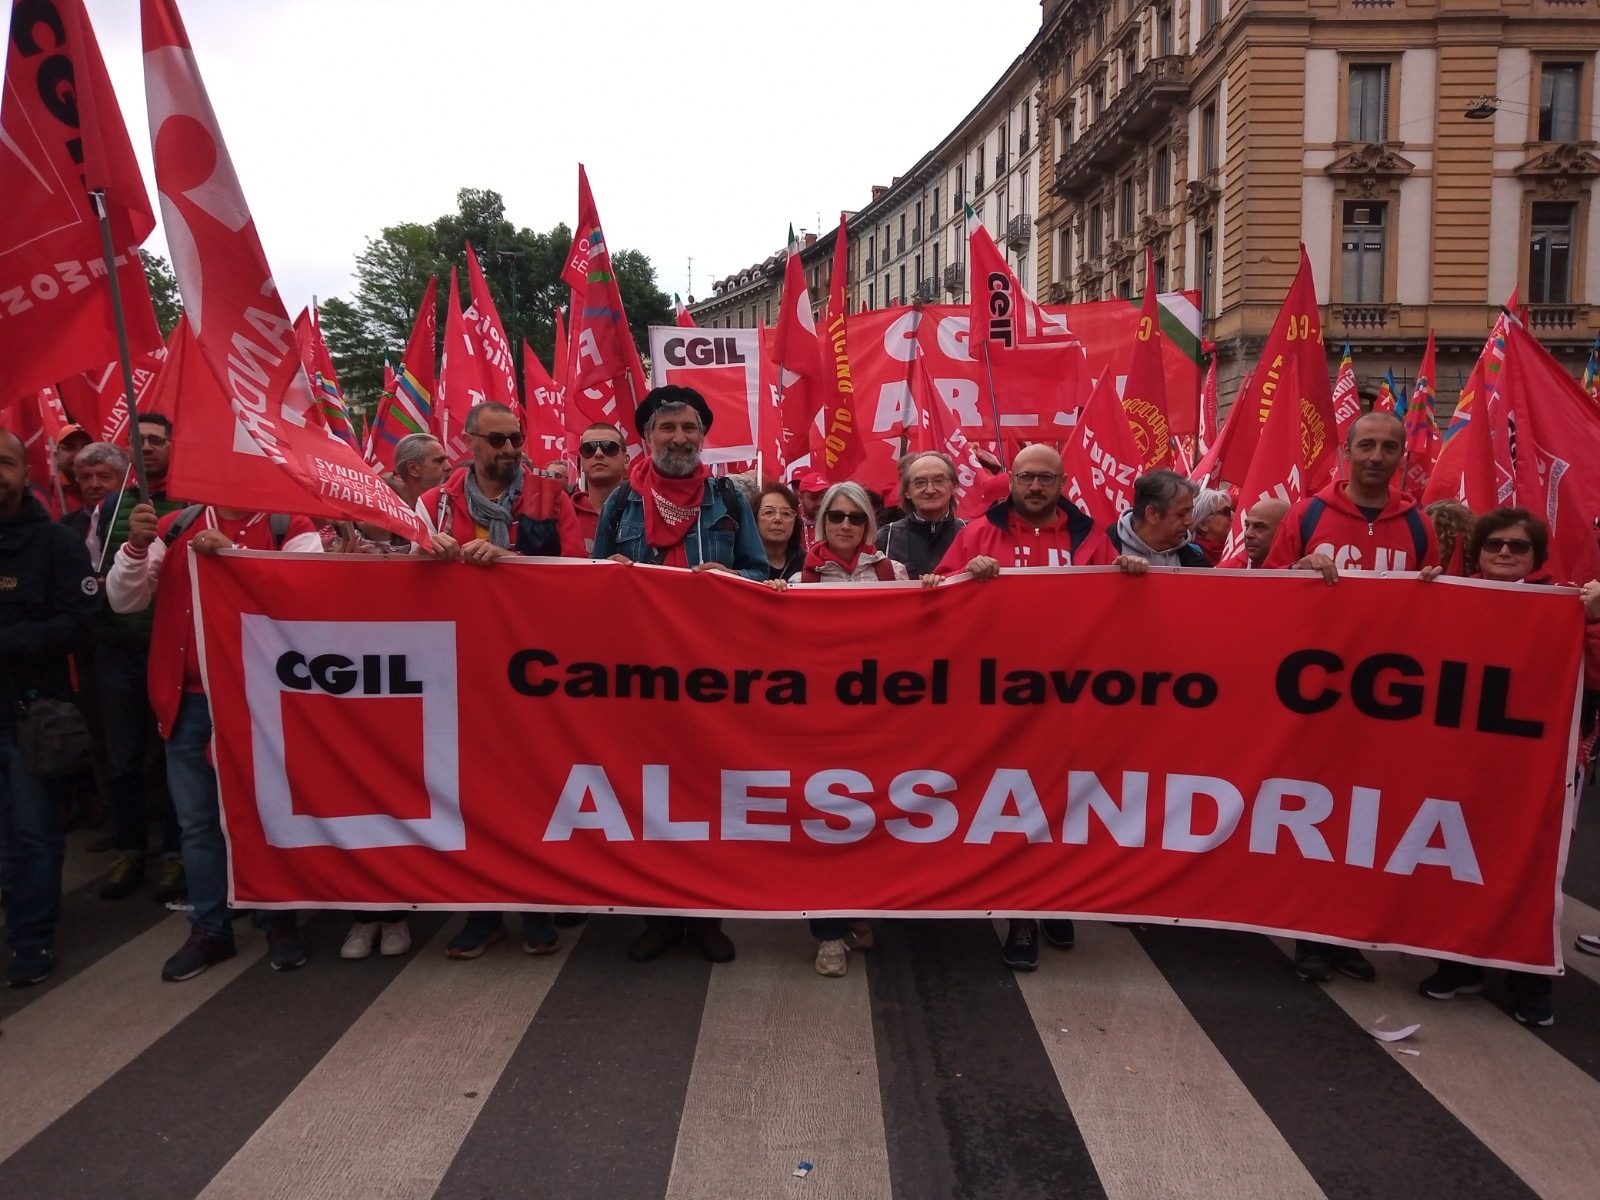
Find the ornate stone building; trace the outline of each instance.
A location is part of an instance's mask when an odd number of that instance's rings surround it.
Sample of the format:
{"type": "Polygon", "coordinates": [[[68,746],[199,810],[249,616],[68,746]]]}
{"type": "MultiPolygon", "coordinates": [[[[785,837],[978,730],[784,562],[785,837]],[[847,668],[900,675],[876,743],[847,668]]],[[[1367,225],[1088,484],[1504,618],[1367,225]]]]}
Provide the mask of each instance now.
{"type": "Polygon", "coordinates": [[[1047,166],[1038,219],[1040,294],[1051,300],[1088,300],[1139,292],[1144,246],[1155,249],[1159,287],[1201,291],[1207,336],[1219,344],[1223,399],[1257,355],[1305,244],[1316,277],[1330,359],[1348,339],[1365,392],[1389,369],[1408,386],[1430,327],[1438,335],[1441,399],[1452,401],[1502,302],[1517,287],[1537,334],[1576,371],[1600,327],[1600,310],[1590,300],[1600,283],[1600,212],[1593,203],[1600,119],[1594,86],[1600,26],[1591,0],[1043,0],[1043,25],[1029,53],[1041,85],[1040,143],[1047,166]]]}

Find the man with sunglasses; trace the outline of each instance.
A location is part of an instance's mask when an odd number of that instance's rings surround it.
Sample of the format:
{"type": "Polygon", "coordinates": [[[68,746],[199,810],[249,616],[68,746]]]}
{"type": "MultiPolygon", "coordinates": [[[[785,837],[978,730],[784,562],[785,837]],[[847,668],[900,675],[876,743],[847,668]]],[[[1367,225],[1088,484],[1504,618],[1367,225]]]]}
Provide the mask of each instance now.
{"type": "Polygon", "coordinates": [[[474,460],[422,496],[422,504],[438,531],[460,543],[462,560],[482,566],[512,555],[584,557],[583,539],[572,503],[561,483],[527,467],[521,451],[525,440],[515,413],[505,405],[489,401],[470,409],[464,429],[474,460]]]}
{"type": "MultiPolygon", "coordinates": [[[[1336,584],[1341,570],[1384,571],[1411,574],[1441,565],[1436,531],[1413,497],[1391,485],[1403,462],[1405,431],[1402,421],[1391,413],[1371,412],[1351,423],[1345,446],[1350,468],[1348,481],[1334,480],[1314,496],[1295,502],[1281,522],[1264,566],[1319,572],[1328,584],[1336,584]]],[[[1358,949],[1301,940],[1296,942],[1293,968],[1302,979],[1319,982],[1330,980],[1335,971],[1364,982],[1376,979],[1375,967],[1358,949]]]]}
{"type": "Polygon", "coordinates": [[[620,430],[609,424],[596,422],[583,431],[579,445],[579,468],[584,486],[572,493],[572,499],[587,551],[592,552],[600,514],[608,498],[623,478],[627,467],[624,439],[620,430]]]}
{"type": "MultiPolygon", "coordinates": [[[[148,674],[154,605],[133,613],[108,612],[95,628],[95,683],[105,741],[106,779],[111,845],[117,856],[99,894],[104,900],[118,900],[133,894],[144,880],[149,837],[145,763],[161,758],[162,747],[149,697],[148,674]]],[[[166,482],[171,458],[173,425],[164,415],[141,413],[137,422],[145,463],[151,503],[158,521],[186,507],[183,501],[166,496],[166,482]]],[[[102,582],[121,547],[129,540],[131,513],[140,500],[130,471],[121,489],[105,498],[95,520],[101,552],[94,567],[102,582]]],[[[152,898],[159,904],[177,900],[187,894],[177,818],[169,799],[162,798],[162,864],[152,898]]]]}

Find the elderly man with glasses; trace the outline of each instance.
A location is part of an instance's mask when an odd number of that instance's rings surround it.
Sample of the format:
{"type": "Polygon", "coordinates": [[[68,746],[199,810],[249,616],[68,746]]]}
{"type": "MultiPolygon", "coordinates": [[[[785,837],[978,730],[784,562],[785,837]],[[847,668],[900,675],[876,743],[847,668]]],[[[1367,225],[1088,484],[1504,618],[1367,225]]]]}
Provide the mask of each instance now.
{"type": "Polygon", "coordinates": [[[934,571],[966,522],[955,516],[957,477],[953,459],[940,451],[923,451],[904,456],[900,461],[899,470],[902,505],[909,511],[907,516],[886,525],[878,532],[876,547],[891,559],[904,565],[911,576],[919,577],[934,571]]]}
{"type": "Polygon", "coordinates": [[[439,532],[459,542],[461,560],[483,566],[509,556],[548,556],[585,557],[584,541],[573,506],[560,482],[526,468],[521,451],[525,440],[515,413],[505,405],[488,401],[469,410],[464,430],[473,453],[473,462],[455,472],[443,484],[423,494],[422,505],[439,532]]]}

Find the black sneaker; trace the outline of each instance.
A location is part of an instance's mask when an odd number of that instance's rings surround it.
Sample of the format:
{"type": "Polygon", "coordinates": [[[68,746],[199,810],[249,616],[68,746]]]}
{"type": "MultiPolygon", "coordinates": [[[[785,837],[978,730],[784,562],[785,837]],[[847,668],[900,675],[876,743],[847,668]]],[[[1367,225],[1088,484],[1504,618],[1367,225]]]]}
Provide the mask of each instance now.
{"type": "Polygon", "coordinates": [[[123,854],[116,859],[100,891],[100,898],[104,900],[118,900],[126,897],[138,888],[144,877],[144,864],[142,856],[131,854],[123,854]]]}
{"type": "Polygon", "coordinates": [[[1350,947],[1334,946],[1329,948],[1329,954],[1332,964],[1336,970],[1350,978],[1369,983],[1377,978],[1377,973],[1374,966],[1361,951],[1350,947]]]}
{"type": "Polygon", "coordinates": [[[164,904],[187,897],[187,887],[185,870],[181,859],[166,859],[162,863],[152,897],[154,902],[164,904]]]}
{"type": "Polygon", "coordinates": [[[1325,982],[1331,979],[1334,971],[1333,963],[1329,953],[1330,948],[1323,944],[1305,941],[1296,941],[1294,964],[1294,970],[1301,979],[1316,982],[1325,982]]]}
{"type": "Polygon", "coordinates": [[[1043,935],[1046,942],[1053,947],[1060,949],[1071,949],[1075,944],[1075,926],[1071,919],[1047,919],[1040,921],[1043,935]]]}
{"type": "Polygon", "coordinates": [[[1525,995],[1514,1008],[1513,1015],[1518,1022],[1539,1027],[1551,1027],[1555,1023],[1550,996],[1529,996],[1525,995]]]}
{"type": "Polygon", "coordinates": [[[291,920],[275,922],[268,926],[266,932],[271,968],[275,971],[289,971],[304,966],[308,959],[308,954],[297,925],[291,920]]]}
{"type": "Polygon", "coordinates": [[[582,925],[588,920],[589,914],[581,912],[562,912],[554,914],[553,921],[557,928],[574,928],[582,925]]]}
{"type": "Polygon", "coordinates": [[[198,926],[192,926],[188,939],[182,948],[167,960],[162,969],[161,978],[166,981],[185,981],[199,975],[211,966],[232,958],[237,953],[232,936],[219,937],[210,934],[198,926]]]}
{"type": "Polygon", "coordinates": [[[1004,965],[1014,971],[1030,972],[1036,969],[1038,962],[1038,921],[1031,919],[1014,919],[1009,922],[1007,937],[1003,947],[1002,958],[1004,965]]]}
{"type": "Polygon", "coordinates": [[[446,948],[447,957],[459,960],[469,960],[481,957],[490,945],[502,939],[506,932],[502,917],[497,913],[474,913],[469,914],[462,930],[451,939],[446,948]]]}
{"type": "Polygon", "coordinates": [[[43,947],[18,950],[14,953],[5,975],[6,987],[19,988],[35,985],[47,978],[53,968],[53,955],[50,949],[43,947]]]}
{"type": "Polygon", "coordinates": [[[1479,994],[1482,990],[1482,969],[1468,964],[1446,962],[1440,964],[1437,970],[1418,984],[1418,993],[1428,998],[1438,1000],[1448,1000],[1457,995],[1479,994]]]}

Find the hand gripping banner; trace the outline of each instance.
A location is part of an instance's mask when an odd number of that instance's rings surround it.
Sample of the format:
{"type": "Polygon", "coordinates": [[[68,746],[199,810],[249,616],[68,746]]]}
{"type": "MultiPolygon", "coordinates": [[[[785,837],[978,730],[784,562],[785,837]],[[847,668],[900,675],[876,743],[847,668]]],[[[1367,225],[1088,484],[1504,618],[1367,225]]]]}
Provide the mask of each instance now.
{"type": "Polygon", "coordinates": [[[1051,914],[1246,929],[1545,971],[1559,968],[1559,885],[1568,834],[1583,613],[1569,590],[1356,575],[1331,586],[1304,572],[1122,575],[1092,568],[1007,574],[989,583],[772,590],[725,576],[605,563],[504,563],[488,568],[425,561],[239,554],[200,558],[195,580],[236,904],[274,907],[551,909],[748,915],[1051,914]],[[1427,623],[1393,619],[1424,608],[1427,623]]]}

